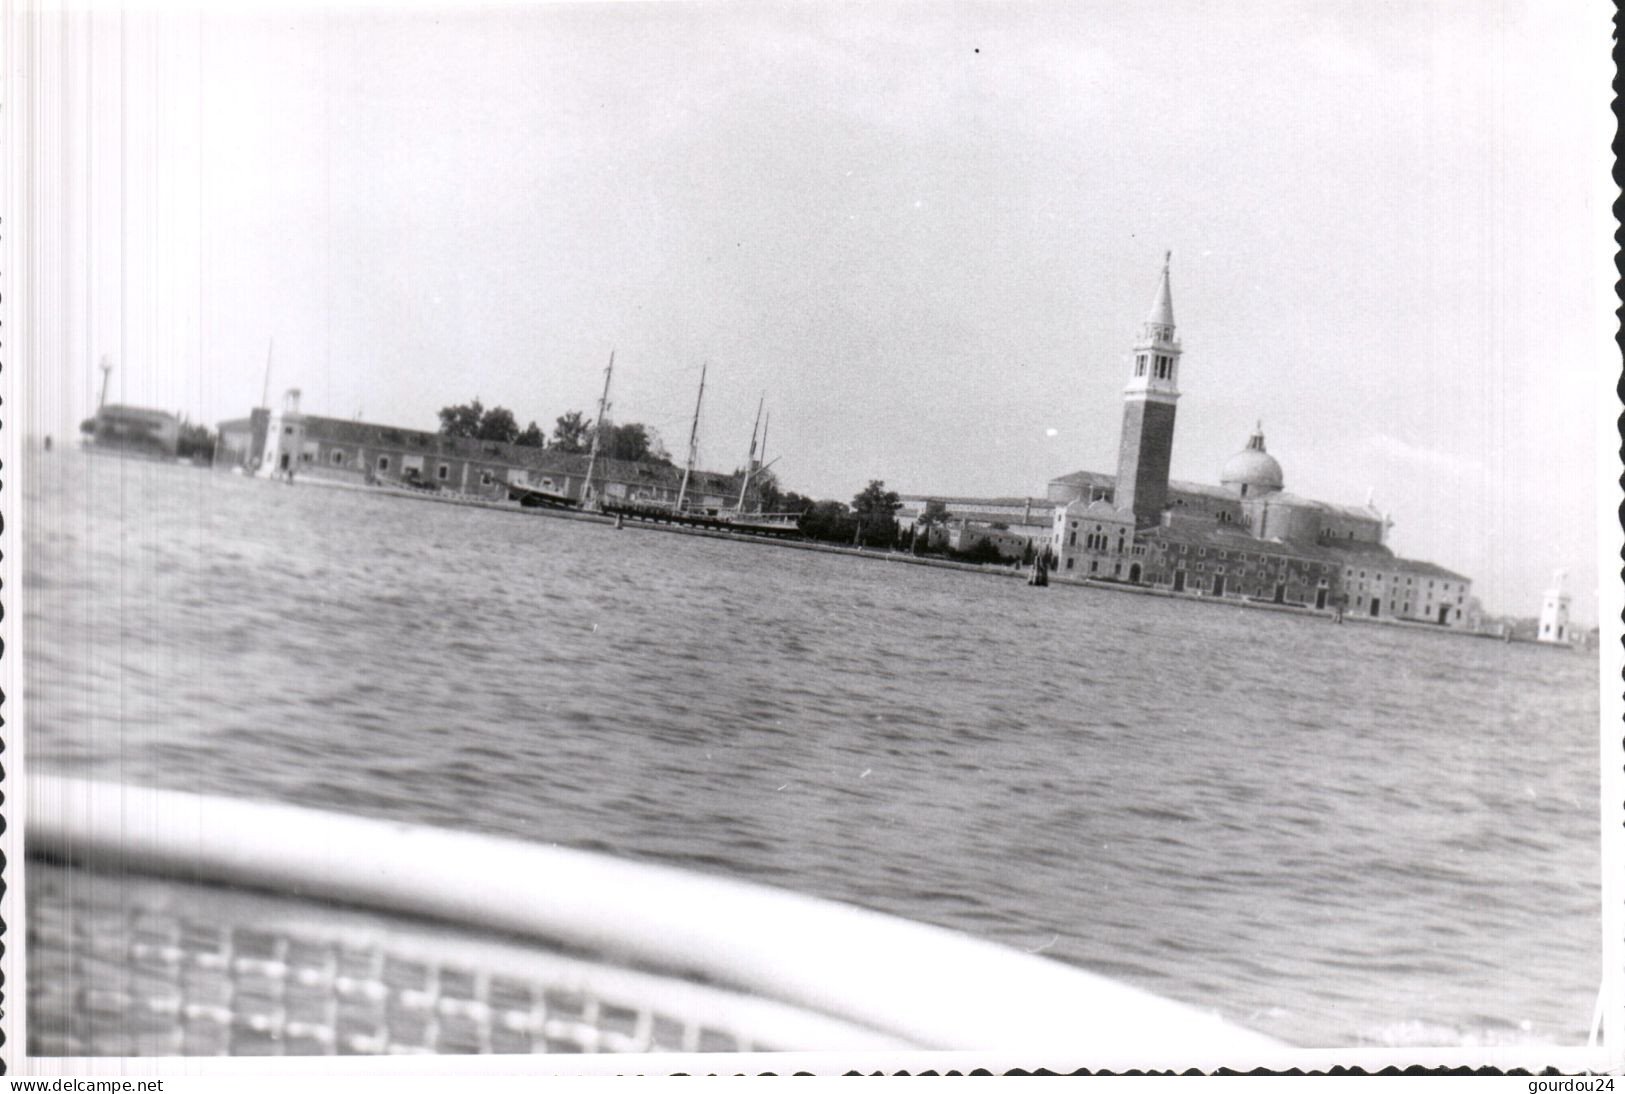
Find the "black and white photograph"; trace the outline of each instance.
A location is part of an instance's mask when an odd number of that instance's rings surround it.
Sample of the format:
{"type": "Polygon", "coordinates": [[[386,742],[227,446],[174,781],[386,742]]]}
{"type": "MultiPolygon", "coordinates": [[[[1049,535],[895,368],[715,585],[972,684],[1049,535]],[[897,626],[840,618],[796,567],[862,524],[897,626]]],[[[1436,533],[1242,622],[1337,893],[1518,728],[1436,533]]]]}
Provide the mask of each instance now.
{"type": "Polygon", "coordinates": [[[422,1076],[1460,1068],[1568,1076],[1625,1069],[1621,483],[1611,5],[1583,0],[974,0],[104,4],[20,0],[4,7],[0,250],[0,684],[4,725],[3,1063],[8,1076],[422,1076]]]}

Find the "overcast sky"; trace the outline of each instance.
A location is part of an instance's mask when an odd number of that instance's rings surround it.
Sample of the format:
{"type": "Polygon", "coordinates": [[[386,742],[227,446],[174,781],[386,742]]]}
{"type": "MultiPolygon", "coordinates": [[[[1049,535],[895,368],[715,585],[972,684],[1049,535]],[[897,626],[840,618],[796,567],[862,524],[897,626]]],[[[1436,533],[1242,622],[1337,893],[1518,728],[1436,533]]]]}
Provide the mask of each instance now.
{"type": "MultiPolygon", "coordinates": [[[[306,411],[433,429],[438,407],[478,396],[548,428],[561,412],[593,409],[610,349],[616,350],[613,417],[652,423],[680,457],[702,361],[710,362],[701,462],[724,471],[742,462],[758,397],[771,411],[769,454],[788,489],[846,499],[874,477],[908,493],[1043,495],[1047,480],[1079,468],[1114,471],[1126,360],[1168,248],[1183,357],[1173,476],[1210,483],[1260,419],[1292,492],[1392,511],[1394,548],[1468,573],[1491,608],[1532,614],[1554,567],[1571,569],[1581,617],[1595,620],[1599,374],[1612,369],[1606,253],[1607,13],[1566,3],[1267,3],[589,4],[458,10],[323,9],[170,18],[146,52],[140,21],[124,29],[124,99],[151,88],[159,128],[128,108],[123,148],[156,148],[157,181],[125,178],[125,202],[148,186],[160,226],[150,268],[138,226],[124,237],[126,307],[152,272],[157,312],[192,332],[144,337],[103,323],[71,378],[60,414],[75,421],[93,406],[99,354],[116,358],[112,398],[170,407],[214,423],[257,405],[273,337],[272,392],[300,386],[306,411]]],[[[89,97],[107,141],[120,84],[110,78],[89,97]]]]}

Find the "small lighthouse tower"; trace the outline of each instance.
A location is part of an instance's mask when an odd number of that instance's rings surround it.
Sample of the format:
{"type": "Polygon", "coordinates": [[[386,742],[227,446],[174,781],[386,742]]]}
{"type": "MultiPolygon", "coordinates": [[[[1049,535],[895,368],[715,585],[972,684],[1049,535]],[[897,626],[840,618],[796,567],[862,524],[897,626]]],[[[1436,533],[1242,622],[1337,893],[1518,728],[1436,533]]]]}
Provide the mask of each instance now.
{"type": "Polygon", "coordinates": [[[1537,640],[1541,642],[1560,644],[1570,644],[1572,640],[1569,618],[1571,597],[1565,586],[1566,570],[1560,569],[1555,572],[1551,586],[1544,593],[1537,640]]]}
{"type": "Polygon", "coordinates": [[[1151,308],[1133,348],[1129,381],[1124,390],[1124,409],[1114,500],[1115,509],[1133,511],[1138,527],[1159,523],[1167,497],[1176,404],[1179,397],[1178,380],[1181,346],[1175,336],[1169,269],[1172,252],[1166,252],[1159,285],[1151,308]]]}

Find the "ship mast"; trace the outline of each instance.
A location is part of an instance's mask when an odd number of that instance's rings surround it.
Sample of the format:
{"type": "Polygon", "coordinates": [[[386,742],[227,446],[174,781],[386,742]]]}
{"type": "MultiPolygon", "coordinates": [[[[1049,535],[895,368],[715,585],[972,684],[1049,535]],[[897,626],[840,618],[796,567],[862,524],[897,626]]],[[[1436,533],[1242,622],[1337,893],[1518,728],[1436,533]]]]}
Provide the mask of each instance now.
{"type": "Polygon", "coordinates": [[[608,407],[608,398],[614,358],[613,348],[605,372],[605,381],[600,400],[597,420],[594,425],[592,445],[586,479],[583,489],[582,500],[584,506],[598,507],[593,485],[595,468],[608,407]]]}
{"type": "Polygon", "coordinates": [[[753,427],[749,456],[745,467],[737,510],[742,513],[748,487],[752,472],[752,467],[756,459],[758,429],[761,424],[763,404],[765,400],[765,394],[759,402],[758,410],[753,427]]]}
{"type": "MultiPolygon", "coordinates": [[[[765,471],[769,465],[766,459],[766,440],[771,418],[771,413],[767,412],[763,421],[762,435],[760,453],[760,470],[765,471]]],[[[761,512],[761,505],[758,503],[758,512],[761,512]]]]}
{"type": "Polygon", "coordinates": [[[269,340],[262,392],[261,407],[269,407],[268,399],[269,385],[271,375],[272,360],[274,353],[274,336],[269,340]]]}
{"type": "Polygon", "coordinates": [[[697,456],[697,428],[705,384],[707,364],[702,363],[702,372],[689,441],[687,459],[676,508],[678,512],[682,512],[686,496],[686,491],[697,456]]]}

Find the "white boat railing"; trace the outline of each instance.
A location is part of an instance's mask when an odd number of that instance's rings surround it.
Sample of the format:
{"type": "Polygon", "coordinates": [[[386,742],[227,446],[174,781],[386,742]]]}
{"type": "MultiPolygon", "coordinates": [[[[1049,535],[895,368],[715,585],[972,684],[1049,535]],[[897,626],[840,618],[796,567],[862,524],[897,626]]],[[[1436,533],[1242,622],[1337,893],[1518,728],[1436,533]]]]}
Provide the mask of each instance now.
{"type": "Polygon", "coordinates": [[[1222,1062],[1276,1044],[1206,1012],[1080,970],[956,933],[841,904],[750,884],[561,848],[275,804],[35,775],[27,783],[28,1041],[33,1055],[128,1055],[244,1052],[837,1050],[895,1047],[1012,1050],[1100,1047],[1121,1056],[1167,1059],[1170,1045],[1222,1062]]]}

